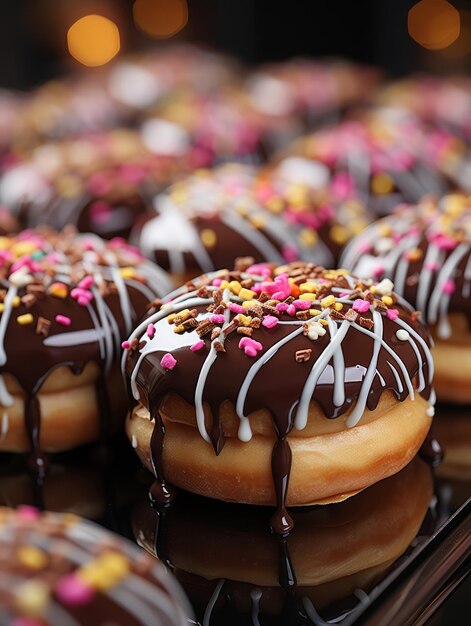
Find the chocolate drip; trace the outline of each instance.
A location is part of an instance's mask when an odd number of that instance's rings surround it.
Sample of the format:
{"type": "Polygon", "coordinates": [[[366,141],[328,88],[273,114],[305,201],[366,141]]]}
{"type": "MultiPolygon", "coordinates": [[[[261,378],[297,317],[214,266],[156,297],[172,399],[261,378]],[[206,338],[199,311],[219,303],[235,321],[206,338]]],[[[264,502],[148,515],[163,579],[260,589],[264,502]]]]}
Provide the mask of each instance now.
{"type": "Polygon", "coordinates": [[[286,437],[279,438],[274,446],[272,456],[272,471],[277,504],[277,508],[271,519],[271,527],[277,533],[284,536],[290,533],[294,526],[293,520],[286,508],[286,499],[292,460],[292,455],[290,447],[286,437]]]}
{"type": "Polygon", "coordinates": [[[28,467],[39,475],[37,476],[43,476],[47,466],[47,462],[46,458],[42,452],[40,446],[40,438],[41,418],[40,405],[36,393],[28,395],[25,399],[25,415],[24,415],[26,431],[31,445],[31,452],[28,459],[28,467]]]}
{"type": "Polygon", "coordinates": [[[176,495],[175,489],[165,481],[162,458],[162,454],[165,431],[165,427],[163,423],[158,410],[154,410],[151,415],[154,422],[154,427],[152,433],[150,445],[151,447],[151,454],[154,470],[155,480],[150,488],[149,493],[152,503],[156,505],[166,505],[173,501],[176,495]]]}
{"type": "Polygon", "coordinates": [[[279,585],[286,591],[291,592],[296,587],[297,583],[296,575],[290,556],[288,542],[286,538],[279,538],[279,585]]]}

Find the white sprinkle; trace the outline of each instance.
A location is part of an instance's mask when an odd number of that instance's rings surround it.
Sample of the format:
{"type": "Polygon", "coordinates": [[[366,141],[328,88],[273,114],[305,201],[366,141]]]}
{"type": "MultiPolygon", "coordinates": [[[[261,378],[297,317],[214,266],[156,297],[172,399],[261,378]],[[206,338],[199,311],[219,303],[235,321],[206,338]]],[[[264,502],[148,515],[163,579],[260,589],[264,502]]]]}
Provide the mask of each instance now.
{"type": "Polygon", "coordinates": [[[396,331],[396,337],[401,341],[408,341],[410,337],[409,332],[403,329],[398,329],[400,330],[396,331]]]}
{"type": "Polygon", "coordinates": [[[132,441],[131,439],[132,446],[135,450],[137,448],[138,444],[137,439],[135,435],[132,435],[132,441]]]}
{"type": "Polygon", "coordinates": [[[426,411],[427,416],[432,417],[435,415],[435,407],[433,406],[429,406],[426,411]]]}
{"type": "Polygon", "coordinates": [[[376,293],[378,293],[382,295],[390,295],[393,290],[394,286],[393,282],[390,279],[386,278],[376,285],[375,289],[376,293]]]}
{"type": "Polygon", "coordinates": [[[27,268],[23,267],[25,268],[21,268],[10,275],[8,279],[10,283],[16,287],[20,288],[25,286],[29,284],[33,281],[33,277],[29,274],[27,268]]]}

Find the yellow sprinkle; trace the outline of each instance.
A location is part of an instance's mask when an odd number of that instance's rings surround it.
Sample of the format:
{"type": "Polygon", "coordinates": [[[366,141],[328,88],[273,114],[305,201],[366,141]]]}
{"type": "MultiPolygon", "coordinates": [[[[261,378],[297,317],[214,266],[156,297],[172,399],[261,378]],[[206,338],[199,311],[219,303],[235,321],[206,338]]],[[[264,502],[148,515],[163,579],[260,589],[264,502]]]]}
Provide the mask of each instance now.
{"type": "Polygon", "coordinates": [[[100,565],[108,575],[118,578],[122,578],[128,574],[130,570],[130,565],[129,561],[125,556],[115,552],[111,552],[104,555],[100,558],[100,565]]]}
{"type": "Polygon", "coordinates": [[[186,321],[191,315],[190,310],[188,309],[184,309],[175,315],[182,321],[186,321]]]}
{"type": "Polygon", "coordinates": [[[299,286],[301,294],[302,293],[313,293],[317,291],[317,285],[313,283],[305,282],[307,283],[303,283],[299,286]]]}
{"type": "Polygon", "coordinates": [[[317,232],[312,229],[305,228],[300,231],[299,237],[300,243],[304,246],[308,247],[313,246],[317,243],[318,239],[317,232]]]}
{"type": "Polygon", "coordinates": [[[242,308],[243,307],[246,308],[250,308],[254,306],[254,305],[253,301],[249,300],[246,300],[241,303],[242,308]]]}
{"type": "Polygon", "coordinates": [[[373,177],[371,183],[371,188],[373,193],[381,195],[391,193],[394,187],[394,182],[390,176],[385,173],[381,173],[383,174],[378,174],[373,177]]]}
{"type": "Polygon", "coordinates": [[[185,330],[185,328],[183,324],[175,326],[174,327],[174,333],[178,333],[176,334],[183,333],[185,330]]]}
{"type": "Polygon", "coordinates": [[[28,580],[20,585],[16,590],[15,595],[15,605],[21,612],[31,617],[41,616],[47,608],[49,601],[49,589],[47,583],[37,580],[28,580]]]}
{"type": "Polygon", "coordinates": [[[5,307],[3,303],[0,303],[0,313],[3,313],[5,307]]]}
{"type": "Polygon", "coordinates": [[[250,222],[253,227],[257,229],[262,229],[267,221],[261,216],[251,216],[250,218],[250,222]]]}
{"type": "Polygon", "coordinates": [[[64,299],[66,298],[68,294],[68,290],[66,285],[62,283],[56,282],[49,287],[49,293],[54,296],[60,298],[64,299]]]}
{"type": "Polygon", "coordinates": [[[256,294],[255,292],[249,289],[243,288],[241,288],[238,294],[241,299],[246,300],[250,300],[254,298],[256,294]]]}
{"type": "Polygon", "coordinates": [[[11,244],[11,240],[9,238],[2,236],[0,238],[0,249],[3,250],[7,249],[9,248],[11,244]]]}
{"type": "Polygon", "coordinates": [[[238,281],[234,280],[229,282],[228,285],[232,292],[237,295],[241,291],[242,287],[238,281]]]}
{"type": "Polygon", "coordinates": [[[267,201],[265,205],[267,209],[271,211],[271,212],[278,213],[282,212],[283,208],[284,208],[284,204],[283,200],[279,197],[272,197],[267,201]]]}
{"type": "Polygon", "coordinates": [[[119,270],[120,276],[124,279],[131,279],[135,277],[135,269],[132,267],[124,267],[119,270]]]}
{"type": "Polygon", "coordinates": [[[408,260],[413,262],[418,260],[422,258],[423,254],[422,250],[420,248],[416,248],[411,250],[407,253],[407,256],[408,260]]]}
{"type": "Polygon", "coordinates": [[[320,301],[321,302],[321,306],[324,308],[328,307],[335,303],[335,296],[331,294],[332,295],[327,296],[320,301]]]}
{"type": "Polygon", "coordinates": [[[18,549],[17,555],[18,559],[22,564],[31,569],[38,570],[44,568],[48,563],[48,558],[44,552],[34,546],[23,546],[18,549]]]}
{"type": "Polygon", "coordinates": [[[343,304],[339,302],[336,302],[333,307],[335,311],[341,311],[343,308],[343,304]]]}
{"type": "Polygon", "coordinates": [[[336,243],[340,245],[344,244],[349,238],[349,234],[346,228],[340,225],[334,225],[330,230],[330,238],[336,243]]]}
{"type": "Polygon", "coordinates": [[[19,307],[21,302],[21,300],[19,296],[15,296],[12,301],[12,307],[15,308],[19,307]]]}
{"type": "Polygon", "coordinates": [[[14,244],[11,248],[11,252],[17,257],[33,254],[32,253],[37,250],[37,246],[31,242],[25,241],[21,241],[14,244]]]}
{"type": "Polygon", "coordinates": [[[301,293],[299,297],[300,300],[312,300],[310,301],[316,300],[316,295],[313,293],[301,293]]]}
{"type": "Polygon", "coordinates": [[[18,316],[16,319],[17,323],[21,325],[27,325],[33,323],[34,319],[32,314],[29,313],[18,316]]]}
{"type": "Polygon", "coordinates": [[[313,317],[317,316],[321,314],[321,311],[317,309],[312,308],[308,310],[310,311],[309,312],[312,317],[313,317]]]}
{"type": "Polygon", "coordinates": [[[328,325],[328,321],[322,318],[320,318],[319,321],[323,326],[327,326],[328,325]]]}
{"type": "Polygon", "coordinates": [[[247,316],[242,314],[238,314],[237,317],[238,321],[244,326],[250,326],[251,320],[252,322],[252,318],[251,316],[247,316]]]}
{"type": "Polygon", "coordinates": [[[381,298],[384,304],[388,305],[386,306],[391,306],[393,303],[393,299],[389,296],[382,296],[382,298],[381,298]]]}
{"type": "Polygon", "coordinates": [[[230,288],[230,284],[227,280],[223,280],[220,285],[220,289],[226,289],[230,288]]]}
{"type": "Polygon", "coordinates": [[[77,574],[81,580],[94,588],[100,588],[100,584],[103,578],[103,573],[100,567],[95,563],[89,563],[79,570],[78,570],[77,574]]]}
{"type": "Polygon", "coordinates": [[[211,229],[203,229],[200,234],[200,237],[203,244],[206,248],[212,248],[216,245],[217,241],[217,237],[215,232],[211,229]]]}
{"type": "Polygon", "coordinates": [[[175,319],[177,316],[177,314],[176,313],[172,313],[167,316],[167,321],[169,324],[173,324],[175,319]]]}

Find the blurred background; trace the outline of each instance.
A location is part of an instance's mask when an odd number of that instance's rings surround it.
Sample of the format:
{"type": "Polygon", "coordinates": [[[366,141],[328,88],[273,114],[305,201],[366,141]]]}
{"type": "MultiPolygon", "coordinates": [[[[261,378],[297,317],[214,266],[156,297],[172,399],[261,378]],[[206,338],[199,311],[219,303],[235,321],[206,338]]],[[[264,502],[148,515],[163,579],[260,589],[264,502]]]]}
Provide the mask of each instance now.
{"type": "Polygon", "coordinates": [[[228,52],[249,64],[282,60],[295,55],[342,57],[379,66],[389,75],[395,77],[419,70],[444,74],[469,71],[471,64],[471,2],[467,0],[421,0],[356,0],[350,3],[343,0],[286,2],[278,0],[18,0],[14,2],[2,0],[0,11],[0,87],[26,89],[80,66],[81,62],[71,55],[71,45],[76,47],[73,55],[80,58],[80,41],[89,40],[89,34],[85,29],[75,35],[75,43],[70,41],[70,28],[84,16],[97,14],[111,21],[103,27],[102,48],[96,52],[95,65],[103,64],[109,57],[156,47],[169,40],[197,43],[228,52]]]}

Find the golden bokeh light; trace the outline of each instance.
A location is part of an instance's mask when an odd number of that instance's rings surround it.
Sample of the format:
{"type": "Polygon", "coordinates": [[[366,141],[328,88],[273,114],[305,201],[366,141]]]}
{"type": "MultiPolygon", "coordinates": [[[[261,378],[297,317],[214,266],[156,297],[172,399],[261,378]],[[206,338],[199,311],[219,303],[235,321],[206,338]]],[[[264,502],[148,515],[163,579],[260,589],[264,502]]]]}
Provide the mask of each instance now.
{"type": "Polygon", "coordinates": [[[111,20],[103,16],[92,14],[83,17],[77,20],[69,29],[67,33],[67,41],[69,53],[77,60],[83,64],[90,67],[94,67],[103,65],[110,61],[120,50],[120,35],[117,25],[111,20]]]}
{"type": "Polygon", "coordinates": [[[450,46],[460,36],[460,15],[458,10],[451,4],[445,0],[421,0],[410,9],[408,16],[408,31],[410,36],[419,44],[423,47],[429,50],[441,50],[450,46]]]}
{"type": "Polygon", "coordinates": [[[188,6],[186,0],[136,0],[133,6],[133,14],[135,23],[137,27],[148,35],[155,38],[170,38],[182,29],[187,24],[188,18],[188,6]]]}
{"type": "Polygon", "coordinates": [[[451,46],[444,51],[444,56],[451,59],[461,59],[471,54],[471,11],[467,10],[460,10],[460,36],[451,46]]]}

